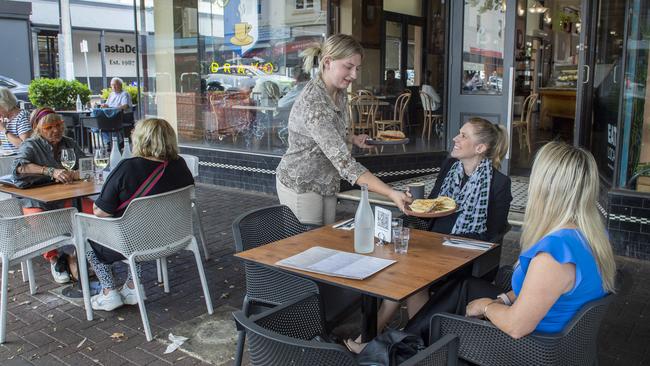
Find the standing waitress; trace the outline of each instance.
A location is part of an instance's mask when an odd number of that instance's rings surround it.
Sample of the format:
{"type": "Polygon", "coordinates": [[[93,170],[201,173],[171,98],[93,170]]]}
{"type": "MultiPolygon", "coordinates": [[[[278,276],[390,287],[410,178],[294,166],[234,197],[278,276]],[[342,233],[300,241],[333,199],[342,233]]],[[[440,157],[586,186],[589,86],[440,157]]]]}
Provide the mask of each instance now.
{"type": "Polygon", "coordinates": [[[355,79],[363,58],[363,47],[349,35],[338,34],[330,36],[323,45],[316,45],[306,49],[301,54],[304,58],[304,72],[309,73],[317,59],[319,70],[317,76],[309,81],[291,109],[288,123],[289,137],[289,146],[277,169],[276,182],[277,192],[281,203],[288,206],[303,224],[326,225],[335,222],[336,194],[339,190],[341,177],[353,184],[366,184],[370,190],[389,197],[401,211],[410,199],[405,193],[394,190],[372,174],[352,157],[347,145],[348,141],[361,148],[370,148],[365,142],[369,135],[348,135],[349,121],[346,90],[355,79]]]}

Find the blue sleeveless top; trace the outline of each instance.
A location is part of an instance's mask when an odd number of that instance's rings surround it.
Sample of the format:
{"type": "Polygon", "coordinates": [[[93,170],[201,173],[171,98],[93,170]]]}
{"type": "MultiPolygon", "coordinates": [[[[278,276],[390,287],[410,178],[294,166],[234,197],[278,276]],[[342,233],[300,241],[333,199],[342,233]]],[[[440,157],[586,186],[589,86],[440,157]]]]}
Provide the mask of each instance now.
{"type": "Polygon", "coordinates": [[[566,326],[585,303],[604,297],[606,293],[603,287],[602,278],[591,250],[586,240],[578,229],[561,229],[546,236],[519,256],[519,263],[514,270],[512,278],[512,287],[516,296],[520,293],[530,261],[540,252],[548,253],[560,264],[571,263],[575,264],[575,285],[570,291],[562,294],[537,326],[535,331],[550,333],[560,332],[566,326]]]}

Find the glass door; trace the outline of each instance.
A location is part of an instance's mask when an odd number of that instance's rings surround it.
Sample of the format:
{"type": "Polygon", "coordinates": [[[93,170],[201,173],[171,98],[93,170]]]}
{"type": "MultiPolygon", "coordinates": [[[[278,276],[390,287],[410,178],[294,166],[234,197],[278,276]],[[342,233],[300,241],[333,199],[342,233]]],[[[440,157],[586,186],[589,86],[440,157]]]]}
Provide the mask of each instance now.
{"type": "MultiPolygon", "coordinates": [[[[447,140],[449,145],[463,123],[473,117],[480,117],[505,126],[510,132],[512,124],[514,39],[516,0],[503,0],[490,2],[491,6],[485,6],[483,2],[455,1],[451,4],[449,88],[447,123],[447,140]]],[[[508,171],[510,152],[508,152],[502,168],[504,172],[508,171]]]]}
{"type": "Polygon", "coordinates": [[[620,107],[623,73],[623,50],[625,31],[625,0],[598,0],[597,5],[597,18],[594,41],[593,60],[592,111],[589,146],[598,164],[601,177],[611,186],[614,173],[618,140],[620,107]]]}
{"type": "Polygon", "coordinates": [[[385,12],[383,56],[383,70],[382,81],[383,89],[391,96],[397,95],[408,87],[421,85],[423,78],[422,72],[423,54],[425,46],[423,40],[423,21],[420,17],[416,17],[397,13],[385,12]]]}
{"type": "Polygon", "coordinates": [[[382,77],[382,85],[385,93],[393,96],[402,91],[403,87],[398,87],[393,85],[404,85],[402,75],[402,43],[402,26],[401,22],[395,21],[385,21],[385,37],[384,70],[382,77]]]}

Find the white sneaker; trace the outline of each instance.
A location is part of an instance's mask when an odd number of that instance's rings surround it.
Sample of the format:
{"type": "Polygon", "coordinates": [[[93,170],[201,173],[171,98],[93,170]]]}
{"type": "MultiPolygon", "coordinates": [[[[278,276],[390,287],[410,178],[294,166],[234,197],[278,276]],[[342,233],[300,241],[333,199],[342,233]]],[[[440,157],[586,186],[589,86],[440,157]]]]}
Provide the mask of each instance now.
{"type": "MultiPolygon", "coordinates": [[[[122,298],[123,303],[127,305],[134,305],[138,304],[137,298],[137,294],[135,288],[133,289],[129,288],[125,283],[120,291],[120,294],[122,298]]],[[[141,284],[140,287],[141,290],[143,295],[143,299],[146,300],[146,295],[144,291],[144,287],[141,284]]]]}
{"type": "Polygon", "coordinates": [[[54,263],[50,263],[51,265],[51,273],[53,277],[54,281],[60,284],[64,284],[70,282],[70,277],[67,271],[63,271],[59,272],[56,268],[57,263],[55,261],[54,263]]]}
{"type": "Polygon", "coordinates": [[[91,297],[91,305],[92,309],[97,310],[111,311],[123,305],[122,298],[117,290],[109,290],[108,294],[104,294],[102,289],[100,293],[91,297]]]}

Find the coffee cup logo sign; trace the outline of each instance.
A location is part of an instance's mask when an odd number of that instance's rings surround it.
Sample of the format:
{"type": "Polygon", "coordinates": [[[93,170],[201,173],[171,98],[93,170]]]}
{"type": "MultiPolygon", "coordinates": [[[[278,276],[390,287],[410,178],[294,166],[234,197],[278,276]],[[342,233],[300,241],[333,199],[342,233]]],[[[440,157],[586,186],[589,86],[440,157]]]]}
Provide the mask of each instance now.
{"type": "Polygon", "coordinates": [[[248,23],[244,22],[234,24],[234,34],[230,40],[232,44],[239,46],[243,46],[248,45],[252,43],[254,39],[249,34],[252,29],[252,25],[248,23]]]}
{"type": "Polygon", "coordinates": [[[210,65],[210,72],[214,73],[235,74],[233,73],[241,74],[245,74],[247,68],[255,68],[267,74],[271,74],[275,71],[275,66],[270,62],[268,62],[263,64],[259,63],[253,63],[249,65],[244,65],[240,64],[232,65],[229,63],[225,63],[221,65],[217,62],[212,62],[210,65]]]}

